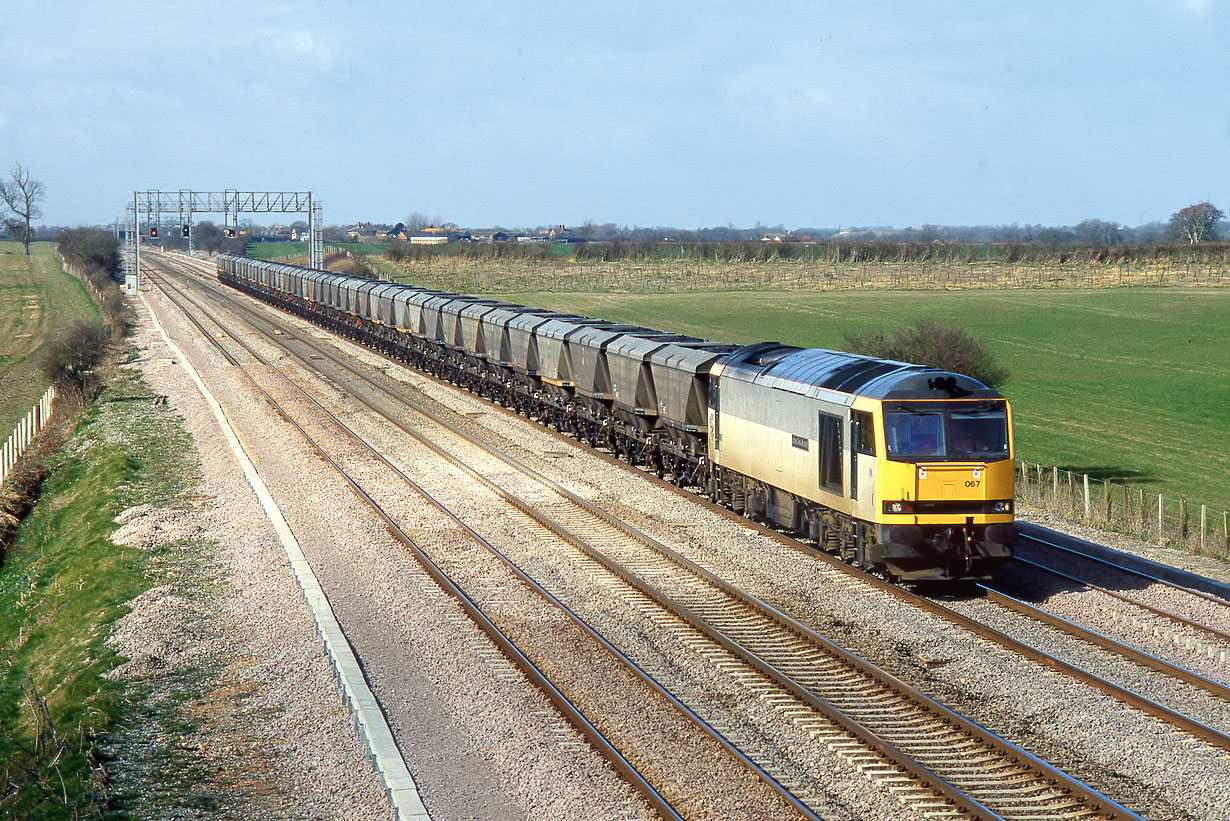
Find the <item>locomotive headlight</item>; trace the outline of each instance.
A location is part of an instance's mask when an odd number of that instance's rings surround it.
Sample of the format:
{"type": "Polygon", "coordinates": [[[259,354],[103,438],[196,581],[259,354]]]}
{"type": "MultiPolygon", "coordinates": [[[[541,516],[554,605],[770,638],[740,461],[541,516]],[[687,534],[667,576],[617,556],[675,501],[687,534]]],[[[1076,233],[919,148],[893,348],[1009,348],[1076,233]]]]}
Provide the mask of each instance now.
{"type": "Polygon", "coordinates": [[[993,512],[998,513],[1007,513],[1011,512],[1011,501],[1000,501],[993,504],[993,512]]]}
{"type": "Polygon", "coordinates": [[[900,513],[904,512],[904,505],[899,502],[894,502],[889,505],[890,512],[895,513],[900,513]]]}

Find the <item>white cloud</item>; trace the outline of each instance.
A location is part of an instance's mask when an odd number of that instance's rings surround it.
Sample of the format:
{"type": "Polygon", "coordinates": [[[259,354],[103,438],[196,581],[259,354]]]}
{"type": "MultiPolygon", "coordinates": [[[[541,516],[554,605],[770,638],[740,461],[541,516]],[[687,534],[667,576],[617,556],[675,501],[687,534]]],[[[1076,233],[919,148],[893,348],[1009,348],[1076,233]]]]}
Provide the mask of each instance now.
{"type": "Polygon", "coordinates": [[[806,76],[773,66],[761,66],[728,75],[723,82],[726,100],[734,115],[759,124],[782,128],[800,127],[815,117],[822,117],[835,108],[859,104],[854,100],[842,100],[846,95],[829,80],[806,76]]]}
{"type": "Polygon", "coordinates": [[[301,64],[305,63],[308,68],[319,70],[331,68],[336,63],[336,49],[325,38],[305,29],[299,29],[286,32],[270,32],[269,36],[274,44],[275,50],[283,57],[301,64]]]}
{"type": "Polygon", "coordinates": [[[1217,1],[1215,0],[1162,0],[1161,5],[1170,7],[1176,9],[1183,14],[1194,17],[1206,17],[1211,14],[1217,1]]]}
{"type": "Polygon", "coordinates": [[[244,27],[226,32],[225,36],[209,41],[209,48],[215,57],[225,53],[225,60],[237,60],[248,69],[245,73],[265,76],[263,71],[321,72],[333,69],[343,55],[342,45],[345,28],[328,19],[311,20],[308,24],[285,9],[267,8],[244,27]]]}

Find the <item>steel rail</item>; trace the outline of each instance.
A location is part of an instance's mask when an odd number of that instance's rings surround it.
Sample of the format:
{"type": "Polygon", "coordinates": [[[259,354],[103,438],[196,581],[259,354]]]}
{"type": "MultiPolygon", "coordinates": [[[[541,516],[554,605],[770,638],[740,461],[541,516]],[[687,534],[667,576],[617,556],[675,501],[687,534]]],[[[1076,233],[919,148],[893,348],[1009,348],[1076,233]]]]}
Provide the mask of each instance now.
{"type": "Polygon", "coordinates": [[[1032,535],[1020,534],[1019,538],[1039,544],[1051,549],[1077,556],[1081,559],[1106,566],[1123,573],[1145,579],[1151,582],[1163,585],[1183,593],[1189,594],[1224,607],[1230,607],[1230,602],[1224,598],[1185,586],[1153,574],[1148,573],[1137,568],[1131,567],[1032,535]]]}
{"type": "MultiPolygon", "coordinates": [[[[1104,804],[1110,799],[1106,799],[1106,797],[1096,793],[1092,793],[1088,795],[1088,799],[1095,802],[1100,802],[1104,804]]],[[[1015,745],[1010,745],[1012,754],[1020,756],[1022,755],[1026,757],[1030,756],[1029,755],[1019,748],[1015,747],[1015,745]]],[[[823,642],[824,640],[816,634],[812,634],[812,636],[816,639],[818,639],[823,642]]],[[[1120,807],[1115,810],[1116,811],[1120,811],[1125,813],[1129,812],[1128,811],[1120,807]]],[[[379,383],[375,383],[376,385],[382,389],[386,390],[388,389],[383,387],[385,386],[380,386],[379,383]]],[[[1059,777],[1062,777],[1062,774],[1059,774],[1058,771],[1052,771],[1059,777]]],[[[802,625],[796,625],[800,628],[806,632],[806,628],[802,627],[802,625]]],[[[898,680],[893,679],[893,682],[897,684],[901,684],[903,683],[896,681],[898,680]]],[[[1037,763],[1044,764],[1048,769],[1050,765],[1045,765],[1045,762],[1041,762],[1040,761],[1037,763]]],[[[479,443],[481,444],[485,447],[489,448],[491,446],[486,446],[485,443],[479,443]]],[[[981,730],[985,733],[988,732],[983,729],[984,728],[978,728],[981,730]]],[[[923,696],[924,700],[927,697],[923,696]]],[[[1008,744],[1008,741],[1003,743],[1008,744]]],[[[344,367],[344,363],[340,363],[338,364],[343,364],[344,367]]],[[[685,614],[683,617],[687,617],[685,614]]],[[[1000,741],[1004,741],[1001,738],[1000,741]]],[[[403,397],[399,397],[397,398],[401,398],[403,397]]],[[[642,536],[643,538],[643,534],[641,534],[642,536]]],[[[702,570],[702,572],[706,572],[704,571],[702,570]]],[[[839,649],[841,648],[837,648],[835,649],[839,649]]],[[[945,709],[947,708],[943,708],[941,709],[945,709]]],[[[1049,768],[1051,769],[1053,770],[1053,768],[1049,768]]],[[[667,550],[669,550],[668,547],[667,550]]],[[[782,614],[777,614],[780,615],[782,614]]],[[[886,675],[888,674],[883,674],[886,675]]]]}
{"type": "MultiPolygon", "coordinates": [[[[1186,682],[1226,700],[1230,700],[1230,687],[1217,681],[1149,653],[1140,650],[1099,632],[1090,629],[991,587],[979,584],[978,588],[984,591],[989,601],[1027,617],[1044,623],[1081,640],[1095,645],[1149,669],[1186,682]]],[[[1196,722],[1201,729],[1199,734],[1207,740],[1230,751],[1230,736],[1212,729],[1202,723],[1196,722]]]]}
{"type": "Polygon", "coordinates": [[[1210,634],[1230,643],[1230,633],[1196,621],[1160,607],[1155,606],[1057,569],[1019,556],[1014,556],[1012,562],[1026,565],[1106,595],[1158,616],[1168,619],[1182,626],[1210,634]]]}
{"type": "MultiPolygon", "coordinates": [[[[679,821],[684,819],[653,786],[549,679],[486,615],[472,598],[445,573],[400,527],[374,499],[339,465],[320,446],[255,379],[241,364],[225,351],[223,347],[177,299],[156,283],[163,292],[225,357],[238,369],[278,412],[346,482],[351,488],[388,526],[396,538],[412,551],[420,563],[438,585],[457,600],[467,614],[519,670],[524,673],[560,712],[647,801],[664,818],[679,821]]],[[[280,373],[280,369],[260,357],[238,338],[228,332],[229,336],[246,349],[265,365],[280,373]]]]}

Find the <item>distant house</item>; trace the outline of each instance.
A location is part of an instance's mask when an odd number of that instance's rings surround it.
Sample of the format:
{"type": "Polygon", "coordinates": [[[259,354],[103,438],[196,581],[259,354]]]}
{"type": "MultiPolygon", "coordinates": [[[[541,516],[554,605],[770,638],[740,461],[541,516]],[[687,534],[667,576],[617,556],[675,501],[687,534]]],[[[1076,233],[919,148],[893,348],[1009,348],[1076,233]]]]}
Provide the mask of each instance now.
{"type": "Polygon", "coordinates": [[[475,243],[488,244],[513,241],[515,237],[514,235],[504,231],[492,231],[488,232],[475,232],[471,234],[470,241],[475,243]]]}
{"type": "Polygon", "coordinates": [[[384,238],[389,241],[406,241],[409,235],[403,223],[398,222],[392,229],[385,232],[384,238]]]}
{"type": "Polygon", "coordinates": [[[377,225],[370,222],[357,222],[355,225],[347,230],[346,235],[349,240],[356,241],[360,241],[366,239],[374,239],[380,231],[377,225]]]}
{"type": "Polygon", "coordinates": [[[470,233],[453,225],[439,226],[431,225],[410,233],[409,241],[413,244],[447,244],[471,239],[470,233]],[[435,239],[429,243],[428,239],[435,239]]]}
{"type": "Polygon", "coordinates": [[[547,234],[551,242],[560,244],[581,243],[586,241],[582,236],[575,234],[573,230],[561,225],[553,229],[547,234]]]}

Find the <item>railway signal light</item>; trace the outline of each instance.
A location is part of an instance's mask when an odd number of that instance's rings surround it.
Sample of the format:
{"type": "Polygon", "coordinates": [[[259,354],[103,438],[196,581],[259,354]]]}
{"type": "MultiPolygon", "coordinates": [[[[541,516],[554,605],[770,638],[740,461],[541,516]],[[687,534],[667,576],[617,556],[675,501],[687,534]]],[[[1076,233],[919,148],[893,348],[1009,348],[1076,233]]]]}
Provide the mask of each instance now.
{"type": "Polygon", "coordinates": [[[229,227],[225,229],[226,231],[226,236],[229,238],[233,238],[236,236],[236,232],[234,228],[229,228],[229,227]]]}
{"type": "Polygon", "coordinates": [[[151,227],[150,232],[150,238],[158,238],[158,227],[151,227]]]}
{"type": "Polygon", "coordinates": [[[182,235],[185,239],[190,237],[190,226],[186,224],[182,226],[182,235]]]}

